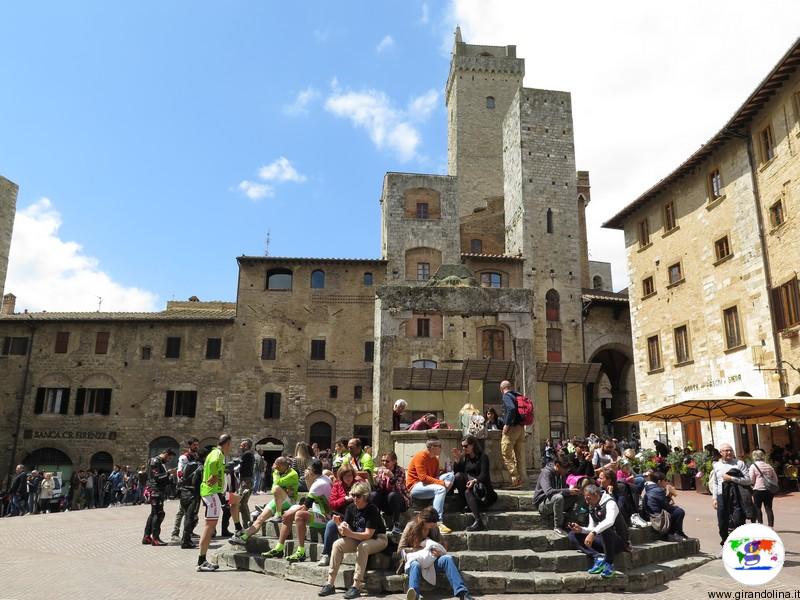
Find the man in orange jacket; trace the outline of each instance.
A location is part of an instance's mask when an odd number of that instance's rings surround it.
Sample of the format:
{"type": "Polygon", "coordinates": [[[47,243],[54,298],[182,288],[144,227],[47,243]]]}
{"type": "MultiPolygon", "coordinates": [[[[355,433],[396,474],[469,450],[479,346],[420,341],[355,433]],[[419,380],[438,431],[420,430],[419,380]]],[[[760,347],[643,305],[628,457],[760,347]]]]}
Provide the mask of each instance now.
{"type": "MultiPolygon", "coordinates": [[[[445,498],[453,483],[454,476],[453,472],[443,472],[440,466],[439,458],[442,450],[442,445],[440,440],[436,438],[429,438],[426,443],[426,448],[416,453],[413,457],[406,472],[406,483],[412,498],[427,499],[433,498],[433,506],[439,515],[440,521],[443,517],[445,498]]],[[[440,522],[438,526],[439,531],[443,533],[450,533],[450,529],[440,522]]]]}

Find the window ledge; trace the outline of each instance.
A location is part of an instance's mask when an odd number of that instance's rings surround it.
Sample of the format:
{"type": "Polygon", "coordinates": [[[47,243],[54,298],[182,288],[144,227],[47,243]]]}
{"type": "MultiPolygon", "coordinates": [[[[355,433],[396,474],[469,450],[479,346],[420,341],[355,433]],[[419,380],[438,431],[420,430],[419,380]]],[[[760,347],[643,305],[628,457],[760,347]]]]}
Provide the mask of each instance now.
{"type": "Polygon", "coordinates": [[[726,194],[723,194],[718,197],[713,199],[709,200],[706,205],[706,210],[711,210],[717,206],[726,198],[726,194]]]}
{"type": "Polygon", "coordinates": [[[686,281],[685,278],[681,278],[681,279],[673,283],[671,283],[667,285],[667,289],[675,288],[676,287],[682,284],[686,281]]]}
{"type": "Polygon", "coordinates": [[[292,289],[286,288],[266,288],[265,291],[270,292],[292,292],[292,289]]]}
{"type": "Polygon", "coordinates": [[[645,245],[638,248],[637,252],[642,252],[646,250],[652,246],[653,245],[652,241],[645,245]]]}
{"type": "Polygon", "coordinates": [[[736,352],[746,348],[746,344],[742,343],[742,344],[723,350],[725,354],[728,354],[736,352]]]}
{"type": "Polygon", "coordinates": [[[762,163],[759,167],[757,171],[762,172],[765,170],[774,162],[777,157],[776,153],[775,155],[767,161],[762,163]]]}
{"type": "Polygon", "coordinates": [[[694,364],[694,360],[690,359],[679,363],[675,363],[674,366],[676,368],[694,364]]]}
{"type": "Polygon", "coordinates": [[[713,266],[717,266],[723,263],[732,259],[734,255],[735,254],[731,253],[719,259],[713,263],[713,266]]]}
{"type": "Polygon", "coordinates": [[[651,375],[661,373],[665,371],[664,367],[659,367],[659,368],[647,371],[648,375],[651,375]]]}
{"type": "Polygon", "coordinates": [[[641,300],[643,301],[653,297],[657,295],[657,291],[653,291],[653,292],[642,297],[641,300]]]}
{"type": "Polygon", "coordinates": [[[780,224],[771,228],[768,233],[770,235],[774,235],[781,232],[782,229],[784,229],[789,219],[785,218],[783,222],[780,224]]]}
{"type": "Polygon", "coordinates": [[[672,234],[680,229],[680,225],[677,225],[671,229],[664,232],[661,237],[664,238],[672,234]]]}

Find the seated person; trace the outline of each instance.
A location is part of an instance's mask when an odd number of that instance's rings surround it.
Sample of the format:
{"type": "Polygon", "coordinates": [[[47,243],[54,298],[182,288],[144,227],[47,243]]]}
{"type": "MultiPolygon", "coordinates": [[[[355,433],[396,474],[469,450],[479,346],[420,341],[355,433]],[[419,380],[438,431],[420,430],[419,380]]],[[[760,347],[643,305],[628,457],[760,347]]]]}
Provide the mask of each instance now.
{"type": "Polygon", "coordinates": [[[273,464],[272,479],[273,483],[272,487],[273,499],[263,509],[257,517],[247,529],[236,532],[230,540],[231,544],[245,545],[247,540],[259,530],[267,520],[280,522],[283,512],[289,509],[297,499],[299,480],[298,474],[290,465],[289,459],[285,457],[277,457],[273,464]]]}
{"type": "Polygon", "coordinates": [[[589,527],[583,527],[576,523],[570,523],[570,530],[569,537],[572,547],[594,559],[594,563],[588,572],[592,574],[598,574],[603,578],[610,578],[615,575],[614,564],[615,555],[624,550],[625,544],[618,531],[625,525],[618,508],[611,495],[601,489],[596,485],[592,484],[585,487],[583,493],[584,499],[589,509],[589,527]]]}
{"type": "Polygon", "coordinates": [[[350,493],[354,500],[346,509],[344,517],[334,516],[334,520],[337,524],[340,537],[333,545],[327,583],[318,591],[318,596],[327,596],[335,593],[335,580],[345,553],[356,553],[356,563],[352,586],[347,590],[344,597],[350,599],[360,596],[364,581],[369,555],[383,551],[388,544],[385,527],[378,508],[369,502],[370,488],[365,482],[358,482],[351,488],[350,493]]]}
{"type": "Polygon", "coordinates": [[[406,483],[406,477],[405,470],[397,464],[397,455],[393,452],[389,452],[382,455],[381,464],[377,471],[375,479],[375,488],[370,497],[370,502],[378,506],[381,511],[390,515],[393,527],[391,533],[397,535],[401,534],[400,521],[401,514],[407,511],[410,504],[410,498],[406,483]]]}
{"type": "Polygon", "coordinates": [[[564,456],[560,456],[553,462],[543,467],[539,475],[533,495],[533,503],[543,517],[553,515],[554,531],[560,535],[568,535],[564,528],[564,513],[569,511],[578,503],[581,492],[578,487],[572,488],[567,485],[566,480],[570,467],[570,460],[564,456]]]}
{"type": "MultiPolygon", "coordinates": [[[[440,466],[439,459],[442,449],[441,441],[437,438],[429,438],[426,443],[426,448],[418,452],[413,456],[406,473],[406,483],[412,498],[427,499],[433,498],[433,506],[441,519],[443,514],[445,498],[453,484],[454,474],[450,472],[443,472],[440,466]]],[[[443,524],[439,524],[439,530],[443,533],[451,533],[450,529],[443,524]]]]}
{"type": "Polygon", "coordinates": [[[643,510],[648,521],[650,516],[657,516],[663,509],[670,514],[670,524],[667,538],[671,541],[683,541],[688,539],[683,530],[683,523],[685,516],[685,510],[672,504],[668,489],[668,485],[664,473],[657,471],[650,472],[649,480],[644,487],[643,510]]]}
{"type": "Polygon", "coordinates": [[[332,485],[331,481],[322,475],[322,463],[317,459],[313,459],[305,472],[305,481],[309,491],[307,495],[300,503],[293,506],[284,513],[278,541],[273,548],[262,555],[267,558],[283,557],[285,543],[292,531],[292,524],[297,523],[297,546],[295,552],[286,559],[290,562],[301,562],[306,560],[305,545],[306,527],[324,529],[330,515],[329,501],[332,485]]]}
{"type": "Polygon", "coordinates": [[[360,438],[353,438],[347,443],[348,453],[343,456],[343,463],[349,463],[356,472],[357,478],[372,485],[375,468],[374,460],[371,455],[363,450],[360,438]]]}
{"type": "MultiPolygon", "coordinates": [[[[356,473],[352,466],[348,463],[344,463],[339,469],[337,473],[337,478],[333,485],[329,501],[329,505],[332,513],[342,515],[345,511],[348,505],[352,503],[353,499],[350,493],[351,488],[356,482],[356,473]]],[[[339,538],[338,527],[335,521],[332,519],[327,522],[324,535],[323,551],[317,566],[329,566],[333,543],[339,538]]]]}
{"type": "Polygon", "coordinates": [[[584,443],[578,443],[575,447],[575,451],[570,469],[570,474],[580,475],[588,477],[595,477],[595,471],[590,458],[591,456],[588,445],[584,443]]]}
{"type": "Polygon", "coordinates": [[[407,600],[417,600],[421,598],[420,593],[422,577],[433,585],[436,580],[436,571],[444,573],[452,587],[454,595],[463,600],[472,600],[472,597],[452,557],[443,553],[444,543],[437,524],[440,517],[434,508],[426,507],[418,513],[414,520],[406,525],[399,542],[398,549],[405,563],[405,571],[409,574],[407,600]]]}
{"type": "Polygon", "coordinates": [[[415,421],[408,427],[408,431],[425,430],[433,429],[439,423],[435,415],[430,413],[421,417],[415,421]]]}
{"type": "Polygon", "coordinates": [[[461,451],[454,447],[452,451],[454,478],[454,487],[465,502],[473,516],[474,522],[466,528],[466,531],[478,531],[486,529],[480,514],[481,510],[485,510],[497,500],[497,495],[492,487],[489,458],[483,451],[476,438],[468,434],[461,443],[461,451]]]}

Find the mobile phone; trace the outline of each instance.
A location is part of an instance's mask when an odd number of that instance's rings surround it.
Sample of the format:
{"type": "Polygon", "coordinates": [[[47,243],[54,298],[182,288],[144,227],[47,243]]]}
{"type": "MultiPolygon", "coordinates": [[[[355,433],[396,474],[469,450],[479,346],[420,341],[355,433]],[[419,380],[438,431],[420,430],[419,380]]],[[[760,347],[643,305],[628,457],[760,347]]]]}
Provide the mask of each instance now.
{"type": "Polygon", "coordinates": [[[339,514],[333,516],[333,518],[334,522],[338,525],[340,525],[342,521],[342,518],[339,514]]]}

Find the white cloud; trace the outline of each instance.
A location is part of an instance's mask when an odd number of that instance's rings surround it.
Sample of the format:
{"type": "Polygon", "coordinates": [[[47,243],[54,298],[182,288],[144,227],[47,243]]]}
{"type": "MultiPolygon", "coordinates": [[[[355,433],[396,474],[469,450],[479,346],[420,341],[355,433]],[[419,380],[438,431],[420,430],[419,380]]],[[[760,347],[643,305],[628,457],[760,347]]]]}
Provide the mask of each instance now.
{"type": "Polygon", "coordinates": [[[421,6],[421,11],[420,24],[428,24],[429,20],[429,7],[427,3],[423,2],[421,6]]]}
{"type": "Polygon", "coordinates": [[[378,44],[376,47],[376,51],[379,53],[390,49],[394,47],[395,43],[394,38],[390,35],[386,35],[378,44]]]}
{"type": "Polygon", "coordinates": [[[258,174],[261,179],[268,181],[284,182],[289,181],[298,183],[302,183],[306,181],[306,176],[299,173],[287,158],[282,156],[271,163],[260,168],[258,174]]]}
{"type": "Polygon", "coordinates": [[[355,126],[365,129],[375,146],[380,149],[388,149],[394,151],[403,162],[418,157],[417,150],[422,140],[420,132],[410,121],[421,121],[427,118],[435,107],[439,95],[433,89],[410,101],[408,111],[397,109],[385,93],[377,90],[353,91],[342,91],[336,85],[325,103],[326,110],[339,117],[348,118],[355,126]]]}
{"type": "Polygon", "coordinates": [[[319,96],[319,92],[313,87],[310,86],[305,89],[298,92],[291,104],[284,106],[283,110],[284,114],[292,116],[307,114],[309,105],[319,96]]]}
{"type": "Polygon", "coordinates": [[[86,254],[80,243],[62,240],[59,235],[62,218],[49,199],[42,198],[16,214],[10,253],[6,291],[17,295],[17,312],[26,309],[33,311],[95,311],[98,307],[98,297],[102,298],[102,311],[157,311],[157,294],[135,287],[129,287],[114,281],[109,274],[100,269],[99,260],[86,254]]]}
{"type": "Polygon", "coordinates": [[[625,0],[609,5],[588,0],[568,0],[558,3],[509,2],[505,0],[453,0],[446,12],[448,20],[441,26],[447,52],[452,48],[454,27],[459,22],[465,43],[517,46],[517,56],[526,58],[526,87],[571,91],[578,169],[591,171],[592,202],[587,213],[590,246],[593,259],[613,261],[615,289],[626,287],[624,242],[620,233],[602,229],[601,224],[674,169],[720,129],[796,39],[800,26],[800,12],[792,0],[775,0],[759,5],[758,18],[753,18],[752,2],[733,0],[692,3],[692,18],[687,18],[686,3],[659,4],[625,0]],[[568,44],[561,27],[544,27],[534,36],[530,36],[530,22],[570,25],[568,44]]]}
{"type": "Polygon", "coordinates": [[[239,183],[238,188],[243,193],[250,199],[256,201],[268,197],[274,196],[274,189],[272,186],[247,180],[244,180],[239,183]]]}

